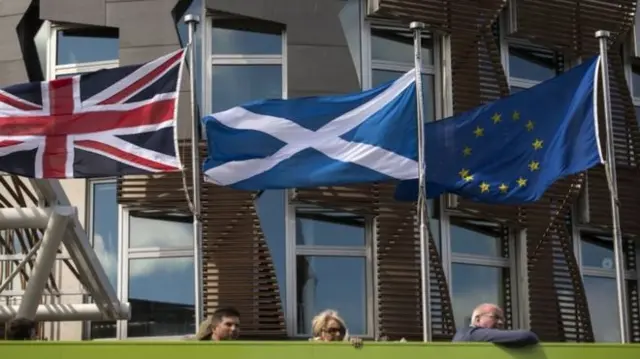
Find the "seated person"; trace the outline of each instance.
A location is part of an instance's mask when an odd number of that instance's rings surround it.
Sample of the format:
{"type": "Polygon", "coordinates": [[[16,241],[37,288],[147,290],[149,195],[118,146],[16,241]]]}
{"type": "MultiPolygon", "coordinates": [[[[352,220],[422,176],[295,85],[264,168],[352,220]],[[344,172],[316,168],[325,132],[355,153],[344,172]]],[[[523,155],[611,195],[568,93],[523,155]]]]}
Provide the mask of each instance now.
{"type": "Polygon", "coordinates": [[[36,340],[36,324],[34,321],[24,318],[16,318],[8,323],[8,329],[6,335],[7,340],[36,340]]]}
{"type": "Polygon", "coordinates": [[[213,340],[211,341],[233,340],[237,339],[239,335],[240,315],[238,311],[234,308],[222,308],[218,309],[202,323],[194,339],[200,341],[213,340]]]}
{"type": "Polygon", "coordinates": [[[312,321],[312,336],[311,341],[321,341],[325,342],[340,341],[350,341],[354,347],[358,348],[362,346],[362,340],[359,338],[350,338],[348,334],[348,330],[344,321],[335,310],[325,310],[314,317],[312,321]]]}
{"type": "Polygon", "coordinates": [[[459,329],[456,333],[452,341],[455,342],[489,342],[514,347],[520,347],[537,344],[539,340],[536,334],[528,330],[504,330],[504,315],[502,309],[494,304],[481,304],[473,310],[470,327],[459,329]]]}

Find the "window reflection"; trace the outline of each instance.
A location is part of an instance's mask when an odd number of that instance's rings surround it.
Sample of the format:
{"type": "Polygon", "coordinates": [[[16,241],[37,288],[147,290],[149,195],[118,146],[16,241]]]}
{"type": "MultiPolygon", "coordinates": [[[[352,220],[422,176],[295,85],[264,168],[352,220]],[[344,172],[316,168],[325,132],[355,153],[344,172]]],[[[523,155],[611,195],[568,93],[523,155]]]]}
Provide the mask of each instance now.
{"type": "Polygon", "coordinates": [[[345,321],[352,335],[365,334],[367,330],[366,275],[366,261],[364,257],[331,257],[309,256],[298,256],[296,272],[297,278],[297,288],[298,334],[311,335],[311,322],[314,316],[324,309],[334,309],[338,311],[345,321]]]}
{"type": "Polygon", "coordinates": [[[465,254],[498,257],[504,257],[501,235],[501,229],[498,225],[488,222],[468,220],[452,217],[451,220],[451,242],[452,252],[465,254]]]}
{"type": "Polygon", "coordinates": [[[115,60],[119,58],[119,43],[117,30],[102,28],[88,30],[84,29],[57,30],[57,57],[56,64],[61,65],[111,60],[115,60]]]}
{"type": "Polygon", "coordinates": [[[214,55],[225,54],[262,55],[278,55],[282,54],[282,36],[278,33],[271,33],[242,30],[230,29],[214,27],[212,33],[212,43],[211,47],[214,55]]]}
{"type": "Polygon", "coordinates": [[[191,218],[176,218],[176,220],[165,220],[133,216],[129,216],[129,248],[162,248],[166,249],[185,248],[193,247],[193,231],[191,218]]]}
{"type": "Polygon", "coordinates": [[[132,318],[127,323],[128,337],[166,336],[191,334],[195,332],[195,297],[195,287],[193,258],[156,258],[132,259],[129,263],[129,301],[131,305],[132,318]]]}
{"type": "Polygon", "coordinates": [[[602,236],[591,234],[583,233],[581,237],[582,238],[581,253],[583,266],[590,267],[594,267],[611,270],[615,269],[614,266],[614,262],[613,243],[611,237],[607,236],[602,236]]]}
{"type": "Polygon", "coordinates": [[[598,342],[616,342],[620,341],[620,336],[618,316],[618,311],[615,298],[616,294],[616,284],[615,279],[611,278],[584,276],[583,280],[595,339],[598,342]]]}
{"type": "MultiPolygon", "coordinates": [[[[92,184],[92,229],[91,237],[93,248],[99,261],[103,268],[113,288],[117,288],[118,254],[119,239],[118,236],[118,207],[116,199],[116,182],[109,183],[96,183],[92,184]]],[[[90,327],[90,336],[92,339],[103,338],[116,338],[116,329],[115,322],[91,322],[90,327]]]]}
{"type": "Polygon", "coordinates": [[[508,275],[507,270],[503,268],[456,263],[452,263],[452,278],[451,280],[453,309],[455,322],[457,329],[470,325],[472,311],[478,305],[484,303],[495,303],[504,308],[503,281],[504,276],[508,275]]]}
{"type": "Polygon", "coordinates": [[[545,52],[537,50],[533,50],[525,47],[509,46],[509,76],[536,81],[544,81],[556,76],[557,64],[553,52],[545,52]]]}
{"type": "Polygon", "coordinates": [[[269,99],[282,98],[282,70],[280,65],[213,65],[212,94],[212,104],[213,112],[225,110],[241,104],[260,99],[269,99]]]}
{"type": "MultiPolygon", "coordinates": [[[[414,44],[413,35],[408,32],[397,32],[371,29],[371,49],[372,59],[392,62],[396,62],[414,64],[414,44]]],[[[423,38],[422,43],[422,54],[423,64],[430,65],[434,64],[433,45],[433,40],[430,38],[423,38]]]]}
{"type": "Polygon", "coordinates": [[[286,191],[282,190],[267,190],[262,193],[256,201],[256,209],[260,220],[260,224],[272,258],[276,273],[283,308],[286,308],[286,264],[285,245],[286,241],[285,222],[285,207],[286,203],[285,198],[286,191]]]}
{"type": "Polygon", "coordinates": [[[635,68],[632,72],[632,96],[635,97],[640,97],[640,70],[636,69],[635,68]]]}
{"type": "MultiPolygon", "coordinates": [[[[422,76],[423,100],[425,116],[425,122],[430,122],[435,120],[435,116],[434,75],[427,75],[423,74],[422,76]]],[[[396,80],[404,74],[404,72],[373,69],[372,74],[372,86],[374,87],[379,86],[385,83],[396,80]]]]}
{"type": "Polygon", "coordinates": [[[296,245],[303,245],[347,246],[364,246],[366,243],[365,226],[365,222],[364,218],[345,213],[330,212],[325,209],[312,207],[310,208],[298,208],[296,212],[296,245]]]}

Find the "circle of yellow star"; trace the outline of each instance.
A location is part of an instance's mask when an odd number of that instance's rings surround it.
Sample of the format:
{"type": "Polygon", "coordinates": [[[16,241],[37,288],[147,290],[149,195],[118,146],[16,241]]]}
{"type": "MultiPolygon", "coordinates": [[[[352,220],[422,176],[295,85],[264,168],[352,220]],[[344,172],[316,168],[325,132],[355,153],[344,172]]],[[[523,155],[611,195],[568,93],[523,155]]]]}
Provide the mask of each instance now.
{"type": "Polygon", "coordinates": [[[528,132],[532,131],[534,129],[534,125],[535,125],[533,121],[532,122],[531,120],[527,122],[525,126],[528,132]]]}
{"type": "Polygon", "coordinates": [[[517,181],[518,186],[520,187],[524,187],[528,184],[527,183],[528,180],[522,177],[520,177],[517,181]]]}
{"type": "Polygon", "coordinates": [[[531,161],[528,166],[530,170],[531,171],[533,172],[540,169],[540,167],[539,169],[540,163],[537,161],[531,161]]]}
{"type": "Polygon", "coordinates": [[[480,185],[481,193],[484,193],[489,191],[490,187],[489,183],[483,182],[480,185]]]}
{"type": "Polygon", "coordinates": [[[465,176],[463,179],[467,182],[473,181],[474,177],[473,175],[467,175],[469,176],[465,176]]]}
{"type": "Polygon", "coordinates": [[[462,168],[464,169],[461,169],[458,173],[462,179],[464,179],[469,176],[469,170],[462,168]]]}
{"type": "Polygon", "coordinates": [[[520,118],[520,113],[518,111],[514,111],[512,115],[512,119],[515,121],[518,121],[520,118]]]}
{"type": "Polygon", "coordinates": [[[474,129],[474,133],[476,137],[480,137],[484,135],[484,128],[477,126],[475,130],[474,129]]]}
{"type": "Polygon", "coordinates": [[[493,123],[496,124],[502,121],[501,116],[501,114],[497,113],[495,113],[492,117],[493,123]]]}
{"type": "Polygon", "coordinates": [[[499,187],[500,192],[505,193],[508,191],[509,187],[509,186],[504,183],[502,183],[499,187]]]}
{"type": "Polygon", "coordinates": [[[472,153],[472,149],[470,147],[466,146],[463,150],[463,155],[466,157],[471,155],[472,153]]]}
{"type": "Polygon", "coordinates": [[[535,140],[532,144],[533,148],[536,150],[542,149],[544,141],[539,139],[535,139],[535,140]]]}

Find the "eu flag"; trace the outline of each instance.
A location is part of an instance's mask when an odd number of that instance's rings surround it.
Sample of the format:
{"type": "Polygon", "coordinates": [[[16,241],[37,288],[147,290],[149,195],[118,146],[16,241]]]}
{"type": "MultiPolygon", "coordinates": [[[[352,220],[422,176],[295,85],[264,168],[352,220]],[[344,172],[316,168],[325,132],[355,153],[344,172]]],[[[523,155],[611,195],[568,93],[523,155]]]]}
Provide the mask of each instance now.
{"type": "MultiPolygon", "coordinates": [[[[529,89],[453,117],[425,125],[425,147],[427,196],[431,198],[447,192],[484,203],[508,203],[515,204],[533,202],[541,198],[547,188],[560,178],[586,170],[602,162],[598,144],[594,112],[594,77],[598,62],[596,57],[565,73],[529,89]]],[[[400,183],[396,190],[396,198],[400,200],[417,200],[418,180],[408,180],[400,183]]]]}

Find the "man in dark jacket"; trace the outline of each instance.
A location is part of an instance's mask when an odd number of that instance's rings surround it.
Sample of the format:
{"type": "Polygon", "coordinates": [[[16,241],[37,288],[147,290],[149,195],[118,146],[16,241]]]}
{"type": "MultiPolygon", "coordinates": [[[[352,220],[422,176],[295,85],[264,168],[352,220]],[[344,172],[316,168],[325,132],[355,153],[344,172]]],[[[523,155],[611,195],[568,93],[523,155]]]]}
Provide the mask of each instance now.
{"type": "Polygon", "coordinates": [[[471,319],[471,325],[467,328],[462,328],[457,331],[452,342],[489,342],[512,347],[520,347],[537,344],[539,340],[536,334],[527,330],[504,330],[504,315],[502,309],[494,304],[480,304],[473,312],[471,319]]]}

